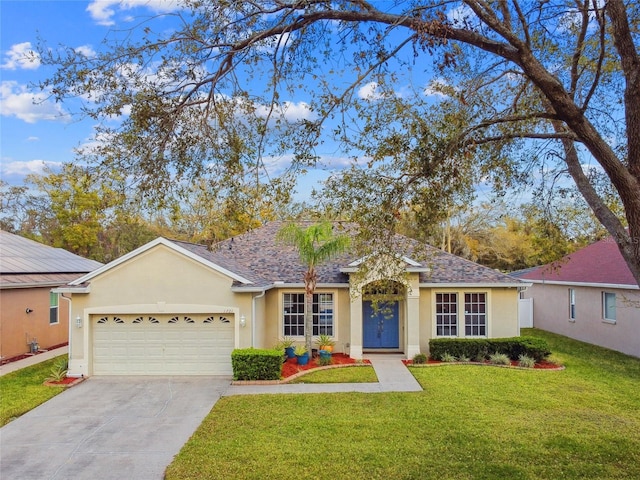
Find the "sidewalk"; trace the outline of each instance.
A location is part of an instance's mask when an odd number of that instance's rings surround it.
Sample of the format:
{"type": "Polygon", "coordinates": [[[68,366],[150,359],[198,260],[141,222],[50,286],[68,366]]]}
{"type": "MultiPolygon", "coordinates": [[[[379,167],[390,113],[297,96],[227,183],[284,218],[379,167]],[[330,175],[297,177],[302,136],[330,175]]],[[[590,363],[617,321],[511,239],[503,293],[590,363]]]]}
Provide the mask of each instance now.
{"type": "Polygon", "coordinates": [[[68,346],[64,346],[56,349],[34,355],[23,359],[0,366],[0,376],[2,376],[9,373],[50,359],[68,353],[68,346]]]}
{"type": "Polygon", "coordinates": [[[390,354],[374,354],[363,357],[370,360],[378,378],[379,383],[353,383],[331,384],[287,384],[265,385],[231,385],[222,396],[257,394],[309,393],[328,393],[351,392],[371,393],[390,392],[411,392],[422,391],[422,388],[402,362],[403,356],[390,354]]]}

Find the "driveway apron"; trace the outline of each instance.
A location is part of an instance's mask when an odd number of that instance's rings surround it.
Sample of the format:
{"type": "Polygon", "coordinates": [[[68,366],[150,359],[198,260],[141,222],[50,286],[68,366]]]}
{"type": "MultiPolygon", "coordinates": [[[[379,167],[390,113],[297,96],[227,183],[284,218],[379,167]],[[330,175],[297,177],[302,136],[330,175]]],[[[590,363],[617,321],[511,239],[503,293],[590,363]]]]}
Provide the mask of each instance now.
{"type": "Polygon", "coordinates": [[[73,387],[6,425],[0,429],[0,476],[2,480],[54,479],[97,480],[121,479],[162,480],[165,469],[197,428],[221,395],[229,386],[230,378],[218,377],[93,377],[73,387]]]}

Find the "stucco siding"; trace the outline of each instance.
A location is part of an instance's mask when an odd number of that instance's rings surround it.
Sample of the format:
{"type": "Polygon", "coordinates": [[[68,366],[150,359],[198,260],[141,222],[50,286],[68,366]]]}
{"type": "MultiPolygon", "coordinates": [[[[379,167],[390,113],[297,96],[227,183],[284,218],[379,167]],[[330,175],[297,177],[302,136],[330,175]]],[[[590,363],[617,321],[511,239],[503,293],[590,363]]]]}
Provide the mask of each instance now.
{"type": "Polygon", "coordinates": [[[518,307],[518,292],[516,288],[504,288],[500,289],[496,288],[491,290],[491,300],[490,307],[491,311],[490,336],[495,338],[519,336],[518,307]]]}
{"type": "Polygon", "coordinates": [[[50,286],[41,288],[17,288],[0,290],[0,358],[9,358],[29,352],[30,348],[26,342],[36,338],[41,350],[68,342],[68,323],[69,313],[68,302],[60,297],[59,301],[58,312],[58,323],[50,324],[50,286]],[[26,313],[27,308],[31,310],[31,313],[26,313]]]}
{"type": "Polygon", "coordinates": [[[542,284],[535,284],[524,293],[524,298],[533,298],[534,312],[534,327],[546,330],[576,339],[640,357],[640,292],[636,290],[603,288],[599,287],[542,284]],[[602,292],[616,293],[616,322],[603,320],[602,292]],[[569,288],[575,288],[575,322],[569,318],[569,288]]]}
{"type": "MultiPolygon", "coordinates": [[[[278,288],[267,291],[265,305],[264,327],[259,342],[264,348],[270,348],[276,344],[283,336],[283,295],[286,293],[304,293],[304,289],[300,288],[278,288]]],[[[349,330],[350,320],[349,313],[350,297],[347,289],[318,288],[315,293],[333,293],[334,297],[334,340],[336,341],[335,352],[345,352],[347,343],[349,343],[349,330]]],[[[302,344],[304,341],[304,337],[294,337],[297,343],[302,344]]],[[[261,322],[260,316],[256,321],[261,322]]]]}

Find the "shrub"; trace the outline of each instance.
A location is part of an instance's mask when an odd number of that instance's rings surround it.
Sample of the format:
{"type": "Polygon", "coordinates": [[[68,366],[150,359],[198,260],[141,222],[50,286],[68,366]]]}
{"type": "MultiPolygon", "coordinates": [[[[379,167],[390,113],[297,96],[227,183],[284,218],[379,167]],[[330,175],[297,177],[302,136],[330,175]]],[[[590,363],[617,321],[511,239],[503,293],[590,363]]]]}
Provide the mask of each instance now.
{"type": "Polygon", "coordinates": [[[46,380],[48,381],[59,382],[65,379],[67,374],[68,366],[68,361],[66,358],[58,361],[54,364],[50,371],[50,376],[46,380]]]}
{"type": "Polygon", "coordinates": [[[257,349],[249,348],[247,349],[237,349],[233,351],[231,355],[232,359],[233,377],[234,380],[275,380],[280,379],[283,360],[282,350],[276,349],[257,349]]]}
{"type": "Polygon", "coordinates": [[[426,355],[422,353],[417,353],[413,358],[413,363],[416,364],[425,364],[427,361],[427,357],[426,355]]]}
{"type": "Polygon", "coordinates": [[[469,362],[470,360],[470,358],[466,356],[462,355],[464,356],[459,356],[458,359],[459,362],[469,362]]]}
{"type": "Polygon", "coordinates": [[[498,338],[493,339],[481,338],[439,338],[431,339],[429,343],[431,357],[437,360],[442,360],[443,353],[448,353],[457,357],[466,357],[474,359],[474,361],[483,361],[488,356],[488,352],[503,353],[513,360],[517,360],[521,354],[534,358],[537,363],[547,357],[551,353],[547,343],[544,339],[522,336],[524,337],[498,338]]]}
{"type": "Polygon", "coordinates": [[[490,363],[497,365],[510,365],[511,361],[508,355],[503,353],[497,353],[497,352],[489,356],[489,359],[490,363]]]}
{"type": "Polygon", "coordinates": [[[454,362],[456,361],[456,357],[455,356],[450,354],[447,352],[445,352],[445,353],[441,355],[441,360],[444,362],[454,362]]]}
{"type": "Polygon", "coordinates": [[[318,365],[320,366],[324,366],[331,365],[332,363],[332,357],[330,356],[326,357],[320,356],[318,359],[318,365]]]}
{"type": "Polygon", "coordinates": [[[535,359],[526,355],[521,354],[518,358],[518,362],[519,366],[527,368],[533,368],[535,365],[535,359]]]}

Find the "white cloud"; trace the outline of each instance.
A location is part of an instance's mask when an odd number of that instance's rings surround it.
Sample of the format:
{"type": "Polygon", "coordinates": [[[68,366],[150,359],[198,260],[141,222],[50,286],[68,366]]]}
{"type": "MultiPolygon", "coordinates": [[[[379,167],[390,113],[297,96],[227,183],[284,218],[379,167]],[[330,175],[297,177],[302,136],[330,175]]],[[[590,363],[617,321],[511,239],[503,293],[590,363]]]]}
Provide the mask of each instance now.
{"type": "Polygon", "coordinates": [[[27,139],[28,142],[37,142],[41,139],[39,137],[35,136],[29,136],[27,139]]]}
{"type": "Polygon", "coordinates": [[[70,117],[63,109],[60,105],[47,99],[47,94],[43,92],[33,93],[27,90],[26,86],[20,85],[14,81],[5,81],[0,84],[0,115],[9,117],[14,116],[28,123],[35,123],[41,120],[69,121],[70,117]]]}
{"type": "Polygon", "coordinates": [[[176,10],[178,7],[178,0],[93,0],[86,9],[98,25],[110,26],[115,24],[113,17],[117,11],[125,11],[140,7],[148,8],[155,12],[167,12],[176,10]]]}
{"type": "MultiPolygon", "coordinates": [[[[316,114],[311,109],[309,105],[305,102],[296,102],[286,101],[279,105],[274,105],[271,114],[272,117],[281,117],[290,122],[294,122],[302,120],[312,120],[316,118],[316,114]]],[[[269,106],[265,105],[260,105],[256,106],[256,115],[266,118],[269,113],[269,106]]]]}
{"type": "Polygon", "coordinates": [[[75,51],[82,54],[86,57],[88,58],[92,58],[96,56],[96,52],[91,46],[87,45],[82,45],[75,48],[75,51]]]}
{"type": "Polygon", "coordinates": [[[40,66],[40,56],[32,50],[30,42],[24,42],[22,43],[14,44],[5,54],[5,60],[1,67],[8,70],[27,69],[31,70],[36,69],[40,66]]]}
{"type": "Polygon", "coordinates": [[[45,167],[54,168],[58,167],[62,164],[60,162],[56,162],[41,160],[33,160],[29,161],[18,161],[2,162],[2,172],[3,176],[25,176],[29,174],[43,174],[45,167]]]}
{"type": "Polygon", "coordinates": [[[426,96],[436,96],[442,98],[446,98],[449,96],[442,92],[443,87],[449,86],[445,80],[439,79],[434,79],[424,88],[423,93],[426,96]]]}
{"type": "Polygon", "coordinates": [[[382,98],[381,94],[377,92],[378,86],[379,86],[377,82],[369,82],[360,88],[357,93],[359,98],[367,100],[376,100],[382,98]]]}

